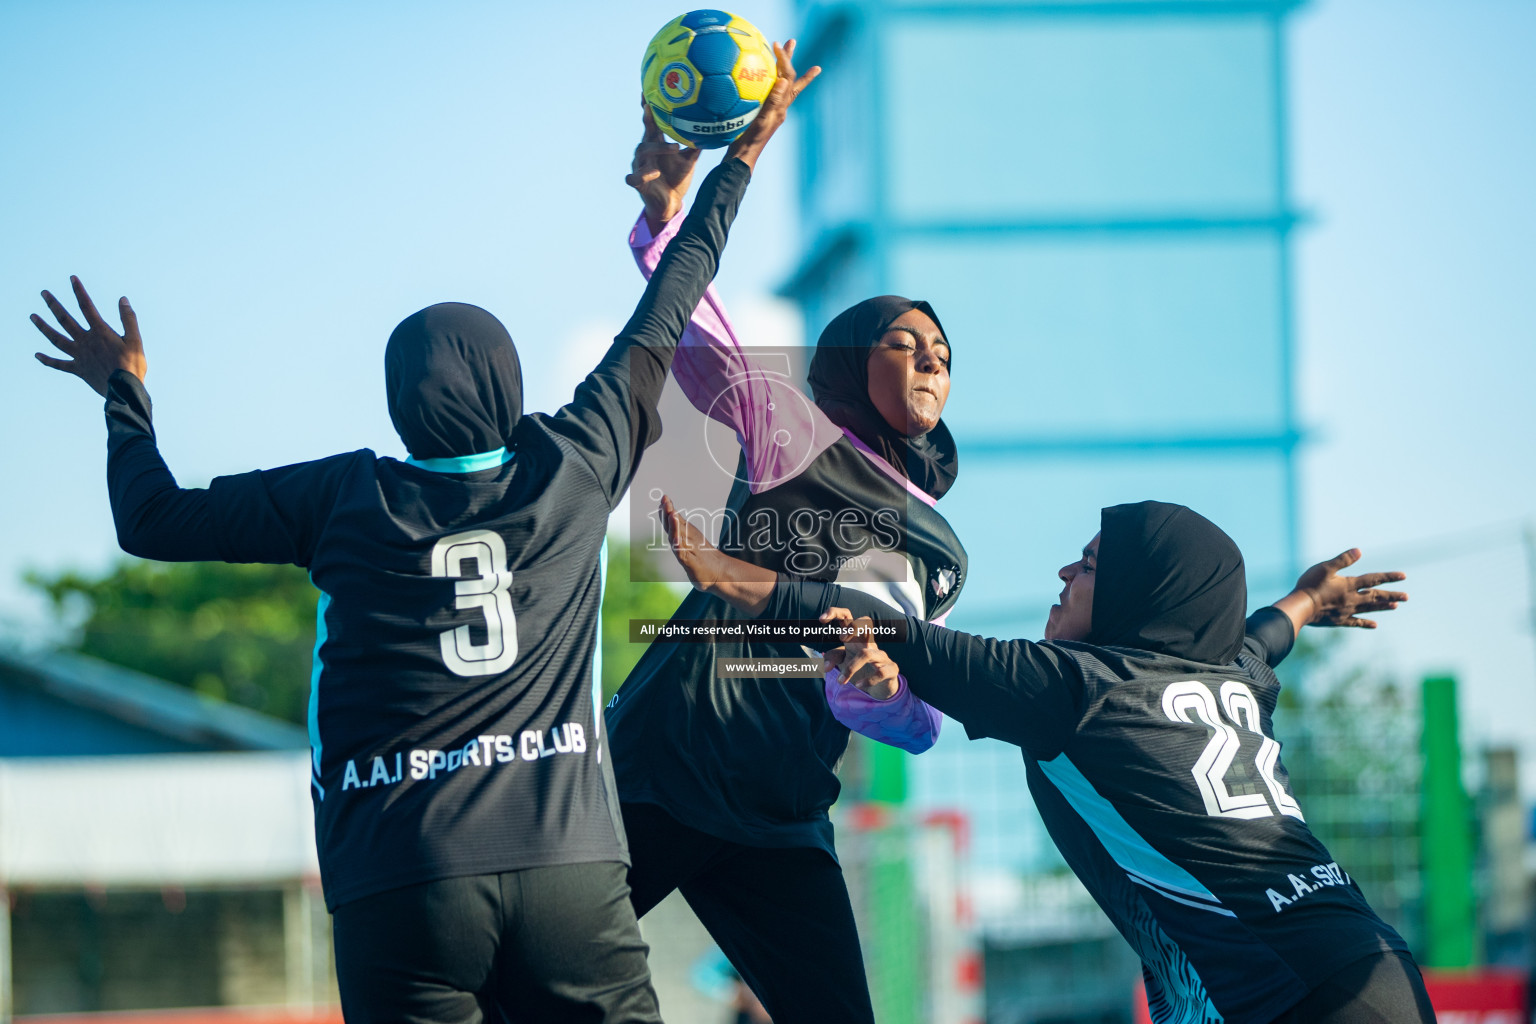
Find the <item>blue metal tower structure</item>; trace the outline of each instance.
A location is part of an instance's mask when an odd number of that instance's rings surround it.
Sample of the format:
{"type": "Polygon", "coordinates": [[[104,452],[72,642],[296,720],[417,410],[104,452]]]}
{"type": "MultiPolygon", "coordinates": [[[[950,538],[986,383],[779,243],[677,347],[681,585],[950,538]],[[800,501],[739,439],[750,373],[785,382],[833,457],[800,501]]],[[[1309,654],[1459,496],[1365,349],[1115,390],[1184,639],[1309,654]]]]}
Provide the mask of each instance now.
{"type": "MultiPolygon", "coordinates": [[[[951,625],[993,635],[1038,637],[1059,584],[1054,574],[1094,534],[1101,505],[1152,498],[1187,503],[1226,529],[1246,553],[1254,602],[1268,602],[1287,583],[1298,562],[1296,449],[1300,438],[1293,388],[1291,235],[1299,220],[1289,195],[1284,30],[1297,0],[798,0],[800,64],[820,63],[825,74],[800,102],[803,258],[783,290],[801,304],[812,340],[834,314],[859,299],[892,291],[933,302],[954,348],[954,389],[945,417],[961,446],[961,479],[940,505],[971,552],[970,575],[951,625]]],[[[976,807],[978,865],[1018,871],[1047,865],[1055,855],[1028,815],[1017,751],[993,751],[951,734],[911,768],[916,801],[976,807]]]]}

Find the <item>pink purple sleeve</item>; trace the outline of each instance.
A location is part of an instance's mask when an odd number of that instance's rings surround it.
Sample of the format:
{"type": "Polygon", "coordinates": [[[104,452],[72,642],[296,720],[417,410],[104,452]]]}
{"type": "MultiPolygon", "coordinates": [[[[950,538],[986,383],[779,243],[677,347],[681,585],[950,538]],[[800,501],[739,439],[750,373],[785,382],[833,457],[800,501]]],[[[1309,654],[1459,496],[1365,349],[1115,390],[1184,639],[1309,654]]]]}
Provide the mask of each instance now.
{"type": "MultiPolygon", "coordinates": [[[[751,489],[755,493],[793,478],[842,434],[806,397],[786,372],[777,373],[765,368],[743,348],[716,290],[711,283],[681,337],[671,371],[686,396],[699,411],[734,429],[746,457],[751,489]]],[[[642,213],[629,235],[629,243],[640,270],[648,280],[684,219],[681,213],[653,237],[642,213]]]]}
{"type": "Polygon", "coordinates": [[[835,670],[826,674],[824,685],[827,702],[835,718],[850,729],[877,741],[900,748],[914,754],[920,754],[934,745],[941,731],[942,715],[913,694],[903,677],[898,677],[897,693],[890,700],[877,700],[856,687],[837,682],[838,674],[835,670]]]}

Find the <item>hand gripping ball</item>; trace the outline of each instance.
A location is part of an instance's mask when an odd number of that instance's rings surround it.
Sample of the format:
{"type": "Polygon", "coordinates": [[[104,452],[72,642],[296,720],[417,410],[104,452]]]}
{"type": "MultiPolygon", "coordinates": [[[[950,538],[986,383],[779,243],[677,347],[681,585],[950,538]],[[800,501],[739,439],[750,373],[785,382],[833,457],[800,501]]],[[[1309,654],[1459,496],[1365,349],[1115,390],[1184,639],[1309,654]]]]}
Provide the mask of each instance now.
{"type": "Polygon", "coordinates": [[[692,148],[719,148],[735,140],[757,114],[778,75],[771,46],[759,30],[741,17],[719,10],[697,10],[673,19],[654,36],[646,50],[642,66],[642,92],[657,124],[669,137],[692,148]]]}

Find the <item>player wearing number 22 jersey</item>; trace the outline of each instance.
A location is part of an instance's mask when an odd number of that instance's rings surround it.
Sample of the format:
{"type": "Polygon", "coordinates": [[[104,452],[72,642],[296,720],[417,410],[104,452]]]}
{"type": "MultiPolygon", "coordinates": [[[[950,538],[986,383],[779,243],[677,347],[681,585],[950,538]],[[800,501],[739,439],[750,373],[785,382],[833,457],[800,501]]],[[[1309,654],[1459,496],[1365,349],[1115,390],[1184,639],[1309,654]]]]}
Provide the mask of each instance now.
{"type": "MultiPolygon", "coordinates": [[[[1343,968],[1381,958],[1416,977],[1404,940],[1372,911],[1354,881],[1309,829],[1290,787],[1270,721],[1281,689],[1273,668],[1290,650],[1295,634],[1285,615],[1270,607],[1243,621],[1246,592],[1241,555],[1221,530],[1182,506],[1148,502],[1105,509],[1089,642],[985,639],[906,617],[907,642],[881,642],[918,696],[961,722],[971,738],[993,737],[1021,746],[1030,793],[1060,853],[1142,959],[1152,1019],[1160,1024],[1420,1020],[1410,998],[1387,1015],[1331,1017],[1298,1004],[1333,984],[1343,968]]],[[[775,588],[766,618],[813,618],[835,606],[858,616],[889,617],[889,610],[850,588],[787,580],[775,588]]]]}

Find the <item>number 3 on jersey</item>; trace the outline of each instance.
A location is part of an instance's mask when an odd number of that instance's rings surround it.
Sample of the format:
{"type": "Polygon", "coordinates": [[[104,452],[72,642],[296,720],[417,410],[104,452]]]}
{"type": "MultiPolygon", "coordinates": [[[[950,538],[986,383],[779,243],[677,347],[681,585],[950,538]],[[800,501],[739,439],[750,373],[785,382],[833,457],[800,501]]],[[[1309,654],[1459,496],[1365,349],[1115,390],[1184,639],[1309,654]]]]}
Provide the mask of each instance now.
{"type": "MultiPolygon", "coordinates": [[[[1215,697],[1206,685],[1196,680],[1170,684],[1163,693],[1162,707],[1169,720],[1191,724],[1198,721],[1212,732],[1210,739],[1191,770],[1208,815],[1248,819],[1271,816],[1272,812],[1262,793],[1234,794],[1227,789],[1225,777],[1240,749],[1241,741],[1236,729],[1223,719],[1215,697]]],[[[1279,743],[1263,732],[1259,703],[1249,687],[1242,683],[1229,681],[1222,684],[1220,693],[1221,705],[1229,719],[1261,738],[1255,766],[1279,813],[1304,820],[1298,804],[1279,783],[1274,774],[1280,750],[1279,743]]]]}
{"type": "Polygon", "coordinates": [[[509,592],[513,575],[508,567],[504,541],[500,535],[487,530],[474,530],[445,537],[436,542],[431,554],[431,572],[434,577],[459,577],[455,585],[457,610],[479,610],[485,619],[487,638],[484,645],[474,645],[468,624],[440,633],[440,644],[443,660],[450,671],[462,676],[496,675],[511,667],[518,653],[515,616],[509,592]],[[473,575],[465,575],[463,562],[474,562],[473,575]]]}

